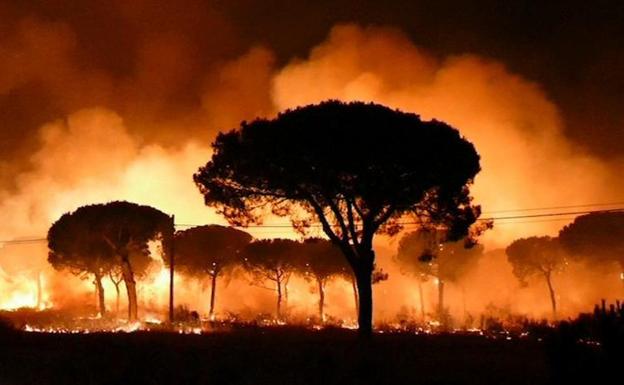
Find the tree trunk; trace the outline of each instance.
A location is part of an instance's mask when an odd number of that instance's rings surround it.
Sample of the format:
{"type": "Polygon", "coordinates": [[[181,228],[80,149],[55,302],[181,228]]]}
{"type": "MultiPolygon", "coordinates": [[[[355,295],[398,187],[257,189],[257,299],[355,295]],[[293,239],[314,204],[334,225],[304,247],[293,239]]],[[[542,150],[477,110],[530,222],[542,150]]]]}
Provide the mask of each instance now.
{"type": "Polygon", "coordinates": [[[356,280],[355,276],[353,276],[351,280],[353,291],[355,307],[355,310],[356,314],[359,314],[359,298],[356,280]]]}
{"type": "Polygon", "coordinates": [[[119,294],[119,283],[118,281],[116,285],[115,283],[115,290],[117,293],[117,297],[115,300],[115,314],[119,314],[119,298],[121,294],[120,292],[119,294]]]}
{"type": "Polygon", "coordinates": [[[210,307],[209,314],[210,319],[212,320],[214,316],[215,301],[216,289],[217,278],[217,274],[216,273],[211,275],[212,280],[211,285],[210,307]]]}
{"type": "Polygon", "coordinates": [[[98,298],[98,305],[99,315],[104,316],[106,312],[105,303],[105,298],[104,289],[102,283],[102,278],[100,274],[95,274],[95,278],[94,281],[98,298]]]}
{"type": "Polygon", "coordinates": [[[324,283],[322,279],[317,279],[318,286],[319,292],[319,301],[318,306],[319,314],[319,318],[322,324],[324,321],[324,306],[325,296],[324,287],[324,283]]]}
{"type": "Polygon", "coordinates": [[[423,292],[422,285],[422,281],[418,280],[418,288],[419,292],[420,306],[422,322],[426,321],[425,320],[425,309],[423,292]]]}
{"type": "Polygon", "coordinates": [[[122,256],[122,263],[121,263],[123,279],[126,287],[128,298],[128,322],[135,322],[138,318],[138,311],[137,300],[136,285],[133,272],[127,255],[122,256]]]}
{"type": "Polygon", "coordinates": [[[553,314],[553,319],[556,320],[557,318],[557,307],[555,293],[553,287],[551,278],[551,274],[550,272],[546,272],[545,274],[544,272],[545,277],[548,287],[551,301],[551,305],[553,314]]]}
{"type": "Polygon", "coordinates": [[[438,315],[440,323],[444,325],[445,324],[444,307],[444,281],[438,278],[438,315]]]}
{"type": "Polygon", "coordinates": [[[372,294],[372,264],[368,265],[363,263],[362,266],[359,266],[356,272],[357,287],[359,300],[358,317],[358,327],[360,336],[364,337],[368,337],[372,335],[372,315],[373,311],[372,294]]]}
{"type": "Polygon", "coordinates": [[[276,282],[277,290],[277,302],[276,309],[277,319],[280,320],[281,318],[281,313],[282,293],[282,284],[280,279],[279,278],[276,282]]]}
{"type": "Polygon", "coordinates": [[[115,315],[116,319],[119,315],[120,299],[120,286],[121,280],[120,278],[117,282],[114,278],[113,272],[109,272],[109,276],[108,274],[109,279],[113,284],[115,288],[116,294],[115,313],[115,315]]]}

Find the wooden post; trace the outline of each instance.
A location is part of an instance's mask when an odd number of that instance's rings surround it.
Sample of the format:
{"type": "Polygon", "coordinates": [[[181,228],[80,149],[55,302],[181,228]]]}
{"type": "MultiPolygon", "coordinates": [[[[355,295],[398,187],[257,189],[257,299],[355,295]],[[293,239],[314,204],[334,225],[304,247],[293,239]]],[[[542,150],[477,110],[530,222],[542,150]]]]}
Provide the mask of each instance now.
{"type": "Polygon", "coordinates": [[[171,216],[172,226],[172,233],[170,243],[171,241],[170,248],[170,276],[169,299],[169,320],[172,324],[174,321],[174,273],[175,253],[174,242],[175,236],[175,216],[173,215],[171,216]]]}

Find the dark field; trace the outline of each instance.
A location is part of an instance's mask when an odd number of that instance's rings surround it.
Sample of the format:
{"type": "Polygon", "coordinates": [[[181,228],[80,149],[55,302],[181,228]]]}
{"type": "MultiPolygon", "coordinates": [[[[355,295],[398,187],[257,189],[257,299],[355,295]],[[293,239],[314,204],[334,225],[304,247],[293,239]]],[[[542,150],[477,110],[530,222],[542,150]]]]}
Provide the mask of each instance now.
{"type": "Polygon", "coordinates": [[[445,335],[376,334],[371,341],[359,341],[355,333],[347,330],[312,331],[295,328],[251,328],[207,335],[184,335],[160,332],[73,334],[48,334],[4,331],[0,336],[0,384],[244,384],[539,384],[567,382],[571,380],[596,379],[607,373],[600,367],[598,351],[594,348],[566,344],[554,338],[540,342],[530,339],[487,339],[481,336],[445,335]]]}

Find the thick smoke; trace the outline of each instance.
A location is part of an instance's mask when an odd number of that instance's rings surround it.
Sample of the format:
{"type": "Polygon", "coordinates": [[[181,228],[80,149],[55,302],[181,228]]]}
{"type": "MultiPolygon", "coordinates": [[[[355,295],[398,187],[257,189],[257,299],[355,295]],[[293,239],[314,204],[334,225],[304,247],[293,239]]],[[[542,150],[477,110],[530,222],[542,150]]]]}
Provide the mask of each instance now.
{"type": "MultiPolygon", "coordinates": [[[[0,96],[12,95],[16,98],[8,103],[26,103],[31,87],[43,87],[51,97],[51,105],[41,102],[40,116],[18,122],[48,121],[36,130],[34,143],[22,143],[0,170],[7,177],[0,192],[1,240],[44,237],[50,224],[62,214],[84,204],[121,199],[152,205],[175,216],[178,224],[226,223],[205,206],[190,175],[211,156],[210,142],[218,130],[228,130],[258,116],[272,117],[280,110],[327,99],[373,101],[448,122],[474,143],[482,158],[482,169],[472,189],[476,200],[488,214],[510,209],[617,201],[612,183],[614,168],[583,153],[566,139],[558,110],[537,84],[515,75],[498,62],[470,54],[440,58],[416,46],[397,30],[344,25],[333,28],[326,40],[314,48],[306,58],[294,59],[282,67],[269,47],[253,46],[236,57],[225,43],[201,55],[191,38],[176,34],[147,34],[135,42],[138,54],[132,60],[131,76],[119,75],[128,71],[99,71],[85,65],[79,39],[67,25],[27,18],[18,22],[0,46],[0,96]]],[[[519,288],[501,251],[488,253],[460,284],[448,288],[449,303],[454,314],[479,313],[489,302],[499,307],[540,316],[548,313],[548,300],[539,281],[527,290],[519,288]]],[[[417,289],[412,279],[405,276],[390,262],[397,245],[396,239],[380,238],[376,246],[380,264],[392,277],[376,287],[376,298],[393,298],[377,302],[377,318],[392,319],[399,311],[416,314],[417,289]]],[[[52,303],[59,304],[73,293],[46,264],[45,246],[34,252],[23,247],[5,245],[0,251],[3,271],[8,260],[12,269],[43,270],[52,303]]],[[[272,292],[250,286],[241,276],[220,290],[219,311],[272,312],[272,292]],[[236,304],[227,298],[245,298],[236,304]]],[[[554,234],[565,222],[497,223],[482,241],[489,250],[503,247],[520,236],[554,234]]],[[[575,289],[586,285],[562,284],[562,313],[569,314],[589,307],[601,295],[607,295],[617,282],[608,280],[586,292],[575,289]]],[[[328,315],[349,316],[353,305],[348,283],[336,282],[328,290],[328,315]]],[[[143,303],[155,308],[166,305],[166,277],[160,273],[148,278],[153,284],[144,286],[143,303]]],[[[289,302],[296,311],[313,313],[315,296],[305,282],[293,281],[289,302]]],[[[203,311],[207,304],[199,282],[181,281],[180,301],[203,311]]],[[[256,238],[295,237],[289,229],[257,228],[249,230],[256,238]]],[[[435,308],[435,283],[425,283],[428,312],[435,308]]],[[[566,279],[587,282],[591,274],[578,269],[566,279]]],[[[18,143],[8,126],[1,134],[13,143],[18,143]]],[[[12,291],[7,279],[0,275],[1,291],[12,291]]],[[[114,288],[107,284],[109,307],[114,299],[114,288]]],[[[227,26],[215,22],[217,28],[227,35],[227,26]]],[[[91,286],[85,281],[83,295],[87,296],[91,286]]],[[[284,219],[273,218],[267,223],[286,223],[284,219]]],[[[128,14],[141,12],[128,6],[128,14]]]]}
{"type": "MultiPolygon", "coordinates": [[[[340,26],[333,29],[327,41],[314,48],[307,60],[293,62],[281,70],[274,80],[273,96],[278,110],[328,99],[373,101],[404,110],[417,112],[425,119],[439,119],[457,127],[466,138],[474,143],[481,156],[482,172],[478,174],[472,192],[486,213],[509,209],[558,206],[563,202],[568,205],[613,201],[616,197],[607,166],[584,154],[567,141],[562,133],[561,120],[555,105],[547,99],[539,86],[508,72],[502,64],[472,55],[466,55],[437,59],[411,44],[404,36],[393,30],[365,29],[355,26],[340,26]]],[[[488,233],[485,242],[492,246],[504,246],[516,237],[534,234],[553,233],[562,223],[523,224],[519,225],[505,224],[488,233]]]]}

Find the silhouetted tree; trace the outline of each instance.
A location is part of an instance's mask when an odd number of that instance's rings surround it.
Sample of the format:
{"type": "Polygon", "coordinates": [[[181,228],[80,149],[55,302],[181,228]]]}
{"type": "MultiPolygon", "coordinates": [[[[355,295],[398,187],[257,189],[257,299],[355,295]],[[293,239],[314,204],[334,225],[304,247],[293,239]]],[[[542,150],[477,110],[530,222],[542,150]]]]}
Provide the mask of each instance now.
{"type": "Polygon", "coordinates": [[[557,307],[556,296],[552,281],[552,274],[563,269],[566,263],[565,255],[562,251],[557,238],[553,238],[546,236],[541,237],[533,237],[515,240],[505,250],[509,261],[513,268],[513,273],[523,285],[527,284],[526,279],[535,275],[541,275],[545,280],[548,286],[553,315],[556,320],[557,314],[557,307]]]}
{"type": "Polygon", "coordinates": [[[393,110],[381,105],[331,101],[283,112],[274,120],[259,119],[249,123],[243,123],[239,129],[220,134],[213,145],[214,152],[211,160],[193,176],[204,197],[206,204],[217,208],[231,224],[244,225],[261,222],[269,206],[273,214],[290,217],[295,228],[305,235],[312,221],[319,221],[327,237],[338,246],[354,271],[358,287],[360,304],[358,317],[360,332],[367,336],[372,332],[372,276],[375,259],[372,240],[377,233],[397,234],[401,227],[400,219],[408,214],[424,225],[445,226],[454,240],[465,236],[469,227],[480,214],[479,208],[471,204],[468,186],[480,169],[479,157],[472,144],[461,137],[458,131],[443,122],[421,120],[418,115],[393,110]]]}
{"type": "MultiPolygon", "coordinates": [[[[444,290],[446,282],[456,282],[472,267],[483,254],[483,246],[476,244],[466,244],[465,240],[449,241],[446,231],[431,229],[422,229],[404,235],[400,241],[395,260],[404,271],[414,276],[419,280],[419,284],[428,277],[436,278],[438,291],[438,314],[441,320],[444,321],[444,290]]],[[[421,303],[421,310],[425,306],[421,303]]]]}
{"type": "Polygon", "coordinates": [[[98,299],[98,309],[101,315],[105,315],[106,311],[104,290],[101,279],[113,269],[116,263],[114,253],[89,225],[93,218],[90,212],[85,210],[78,210],[70,214],[65,214],[50,227],[47,235],[49,252],[47,261],[57,270],[66,270],[82,278],[93,275],[96,294],[98,299]]]}
{"type": "Polygon", "coordinates": [[[324,322],[325,287],[328,281],[335,277],[352,277],[352,271],[342,254],[340,248],[328,240],[317,238],[311,238],[306,240],[300,245],[301,251],[296,259],[298,265],[298,269],[303,273],[306,278],[314,280],[317,286],[319,294],[318,311],[319,319],[324,322]]]}
{"type": "Polygon", "coordinates": [[[117,201],[104,204],[98,204],[83,206],[73,212],[64,214],[51,228],[48,234],[48,240],[50,252],[50,261],[54,266],[53,258],[73,258],[77,256],[94,256],[109,259],[113,257],[115,264],[121,271],[128,296],[128,318],[131,322],[137,319],[137,298],[134,266],[147,266],[151,260],[148,242],[159,239],[163,242],[163,254],[168,255],[169,245],[173,232],[173,224],[171,218],[164,213],[152,207],[139,205],[123,201],[117,201]],[[81,244],[79,253],[72,253],[64,252],[60,245],[69,245],[73,243],[81,244]]]}
{"type": "Polygon", "coordinates": [[[209,225],[195,227],[175,233],[175,260],[176,268],[188,275],[203,279],[207,276],[211,278],[210,317],[214,316],[216,288],[217,284],[217,278],[230,270],[242,262],[241,252],[252,239],[248,233],[233,228],[216,225],[209,225]]]}
{"type": "Polygon", "coordinates": [[[297,247],[297,242],[289,239],[266,239],[252,242],[247,245],[243,251],[243,263],[246,270],[251,273],[255,280],[260,284],[267,279],[275,283],[275,290],[277,294],[276,315],[279,320],[282,316],[282,303],[284,291],[284,287],[291,275],[295,270],[295,257],[293,253],[302,250],[297,247]]]}
{"type": "Polygon", "coordinates": [[[583,215],[578,217],[570,224],[564,227],[559,233],[559,237],[560,243],[564,250],[574,257],[578,259],[587,261],[594,265],[603,265],[611,263],[617,263],[620,267],[620,277],[624,284],[624,212],[601,212],[583,215]]]}

